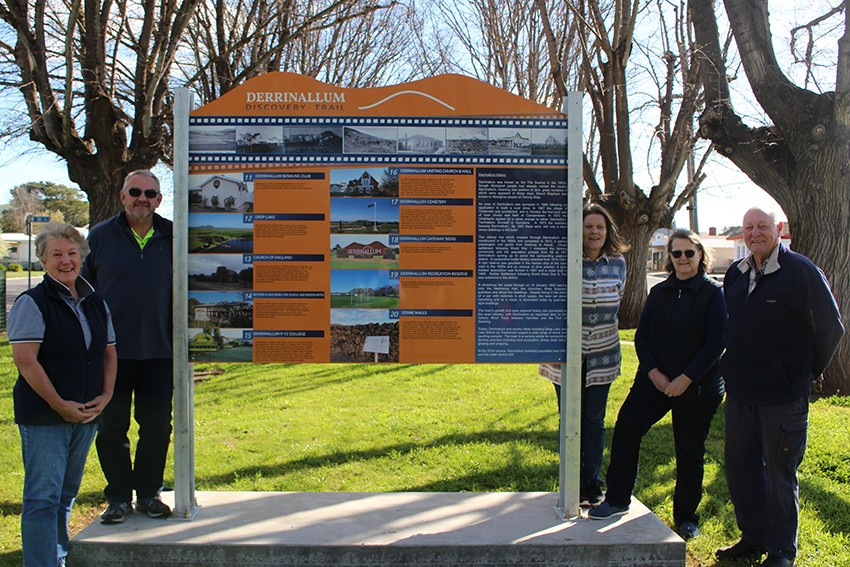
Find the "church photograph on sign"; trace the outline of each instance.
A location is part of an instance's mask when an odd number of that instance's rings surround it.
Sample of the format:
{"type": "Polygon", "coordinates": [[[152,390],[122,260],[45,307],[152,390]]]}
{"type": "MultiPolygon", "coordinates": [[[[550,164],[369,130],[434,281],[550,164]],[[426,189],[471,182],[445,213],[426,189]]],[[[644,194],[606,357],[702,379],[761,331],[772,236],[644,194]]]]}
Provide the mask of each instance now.
{"type": "Polygon", "coordinates": [[[388,168],[379,168],[355,169],[341,168],[331,170],[330,187],[330,193],[332,197],[398,197],[398,179],[388,168]]]}

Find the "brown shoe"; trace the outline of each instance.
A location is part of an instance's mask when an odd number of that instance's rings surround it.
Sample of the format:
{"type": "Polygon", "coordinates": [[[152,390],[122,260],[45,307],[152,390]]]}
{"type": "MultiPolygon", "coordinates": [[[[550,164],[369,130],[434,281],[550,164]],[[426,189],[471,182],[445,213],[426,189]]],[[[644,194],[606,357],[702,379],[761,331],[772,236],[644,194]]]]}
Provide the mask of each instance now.
{"type": "Polygon", "coordinates": [[[718,549],[715,554],[718,559],[736,559],[756,555],[763,555],[767,551],[764,545],[750,542],[742,539],[733,545],[728,547],[718,549]]]}

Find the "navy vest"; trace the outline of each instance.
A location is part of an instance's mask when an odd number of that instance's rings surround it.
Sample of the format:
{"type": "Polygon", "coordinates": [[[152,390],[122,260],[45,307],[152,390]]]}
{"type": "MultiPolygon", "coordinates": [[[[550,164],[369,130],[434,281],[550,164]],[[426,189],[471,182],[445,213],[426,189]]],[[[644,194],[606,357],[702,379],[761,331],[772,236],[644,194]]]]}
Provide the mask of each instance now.
{"type": "MultiPolygon", "coordinates": [[[[59,294],[63,292],[60,285],[46,276],[44,281],[33,289],[24,292],[33,299],[41,312],[45,325],[45,332],[37,358],[61,398],[79,402],[88,402],[102,393],[104,374],[104,355],[107,343],[107,316],[104,301],[95,291],[81,300],[83,311],[88,321],[91,333],[91,346],[87,349],[79,319],[59,294]]],[[[52,425],[65,423],[61,416],[52,409],[29,385],[20,374],[13,390],[15,418],[16,423],[28,425],[52,425]]]]}

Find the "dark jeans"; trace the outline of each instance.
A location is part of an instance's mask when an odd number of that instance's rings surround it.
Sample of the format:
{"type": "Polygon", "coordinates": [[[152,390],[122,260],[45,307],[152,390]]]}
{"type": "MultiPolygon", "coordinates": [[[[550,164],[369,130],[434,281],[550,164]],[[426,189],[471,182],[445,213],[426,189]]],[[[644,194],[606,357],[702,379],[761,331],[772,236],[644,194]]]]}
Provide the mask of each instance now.
{"type": "Polygon", "coordinates": [[[97,454],[107,482],[104,492],[109,502],[131,502],[134,489],[138,498],[149,498],[157,495],[162,488],[164,468],[172,431],[171,422],[173,382],[172,359],[127,360],[119,358],[117,376],[113,398],[104,410],[96,441],[97,454]],[[139,426],[139,439],[136,447],[135,458],[131,463],[130,446],[128,432],[130,425],[130,411],[133,400],[135,404],[134,417],[139,426]]]}
{"type": "MultiPolygon", "coordinates": [[[[605,433],[604,424],[608,395],[610,388],[610,384],[587,387],[583,385],[581,397],[581,423],[580,440],[581,452],[580,475],[580,497],[592,499],[602,494],[604,483],[601,472],[605,443],[605,433]]],[[[561,407],[561,388],[559,384],[554,384],[559,411],[561,407]]],[[[581,379],[585,379],[583,366],[581,379]]]]}
{"type": "Polygon", "coordinates": [[[799,507],[797,469],[802,461],[806,449],[808,421],[808,395],[793,401],[777,404],[747,404],[728,397],[725,408],[726,418],[726,478],[742,539],[757,544],[764,544],[769,554],[793,559],[796,555],[799,507]]]}
{"type": "Polygon", "coordinates": [[[614,506],[623,507],[629,506],[638,474],[640,446],[643,437],[651,427],[671,411],[676,461],[676,480],[673,511],[674,521],[677,526],[686,521],[698,524],[699,518],[696,512],[701,499],[704,468],[705,444],[713,417],[723,397],[716,397],[707,399],[671,398],[656,389],[650,380],[640,377],[635,382],[619,412],[613,436],[610,463],[607,475],[607,487],[606,500],[614,506]]]}

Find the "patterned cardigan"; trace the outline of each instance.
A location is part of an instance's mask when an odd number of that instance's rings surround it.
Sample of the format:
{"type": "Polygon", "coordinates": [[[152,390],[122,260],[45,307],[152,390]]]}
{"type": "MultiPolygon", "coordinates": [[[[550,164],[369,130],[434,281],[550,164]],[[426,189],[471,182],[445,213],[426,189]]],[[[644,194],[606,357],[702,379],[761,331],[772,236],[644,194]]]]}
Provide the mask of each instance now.
{"type": "MultiPolygon", "coordinates": [[[[626,268],[625,259],[620,255],[610,257],[604,254],[595,260],[584,258],[582,273],[582,360],[586,371],[585,386],[611,384],[620,373],[621,355],[617,315],[624,290],[626,279],[626,268]]],[[[541,364],[538,373],[556,383],[560,383],[560,364],[541,364]]]]}

